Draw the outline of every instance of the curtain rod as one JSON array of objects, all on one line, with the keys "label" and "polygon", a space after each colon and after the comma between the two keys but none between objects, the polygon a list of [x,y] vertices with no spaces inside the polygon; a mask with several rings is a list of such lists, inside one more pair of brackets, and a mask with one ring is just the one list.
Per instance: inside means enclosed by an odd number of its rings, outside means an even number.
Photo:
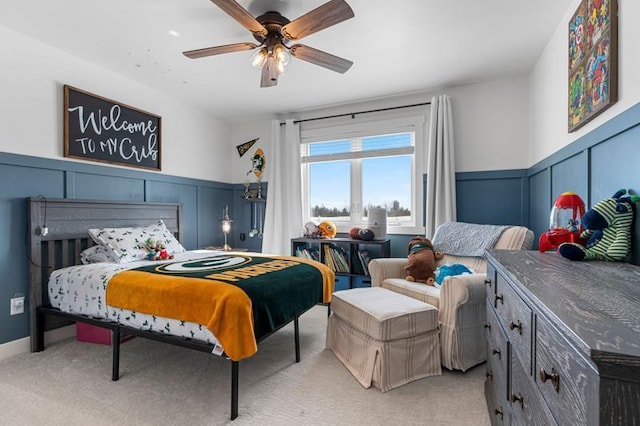
[{"label": "curtain rod", "polygon": [[[420,103],[400,106],[390,107],[378,109],[347,113],[333,115],[320,117],[310,118],[306,119],[294,120],[293,123],[296,124],[304,122],[335,118],[349,116],[353,119],[357,115],[369,113],[379,112],[400,109],[413,107],[420,106],[430,105],[432,102],[423,102],[425,103]],[[284,122],[279,123],[281,126],[287,124]]]}]

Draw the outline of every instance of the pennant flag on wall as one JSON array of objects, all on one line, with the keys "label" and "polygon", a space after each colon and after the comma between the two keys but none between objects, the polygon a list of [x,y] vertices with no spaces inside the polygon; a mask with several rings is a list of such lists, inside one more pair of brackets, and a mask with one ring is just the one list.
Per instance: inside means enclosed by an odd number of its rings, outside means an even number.
[{"label": "pennant flag on wall", "polygon": [[259,139],[260,138],[256,138],[256,139],[251,140],[239,145],[236,147],[241,158]]}]

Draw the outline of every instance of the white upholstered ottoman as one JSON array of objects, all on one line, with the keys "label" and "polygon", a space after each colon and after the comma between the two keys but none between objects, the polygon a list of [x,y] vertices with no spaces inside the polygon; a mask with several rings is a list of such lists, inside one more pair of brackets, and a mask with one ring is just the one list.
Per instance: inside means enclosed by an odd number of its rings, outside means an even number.
[{"label": "white upholstered ottoman", "polygon": [[372,385],[384,392],[418,379],[434,375],[441,375],[440,346],[438,332],[438,312],[434,306],[380,287],[358,288],[333,293],[331,305],[332,313],[328,320],[326,343],[326,347],[331,349],[363,387],[368,388]]}]

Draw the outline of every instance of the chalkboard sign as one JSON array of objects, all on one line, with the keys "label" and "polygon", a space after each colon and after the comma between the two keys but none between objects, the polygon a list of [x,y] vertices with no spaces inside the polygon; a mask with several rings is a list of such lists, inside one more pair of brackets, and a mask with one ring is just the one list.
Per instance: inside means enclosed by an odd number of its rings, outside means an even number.
[{"label": "chalkboard sign", "polygon": [[123,104],[65,85],[64,90],[64,156],[69,157],[157,170],[161,170],[160,149],[161,118],[157,116]]}]

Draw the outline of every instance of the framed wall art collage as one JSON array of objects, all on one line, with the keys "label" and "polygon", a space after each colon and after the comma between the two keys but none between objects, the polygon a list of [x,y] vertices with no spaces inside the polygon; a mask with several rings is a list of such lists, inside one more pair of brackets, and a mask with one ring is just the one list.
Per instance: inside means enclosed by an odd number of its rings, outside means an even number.
[{"label": "framed wall art collage", "polygon": [[617,0],[583,0],[569,22],[568,39],[568,131],[573,132],[584,125],[617,101],[618,94],[617,79],[617,47],[618,41]]}]

